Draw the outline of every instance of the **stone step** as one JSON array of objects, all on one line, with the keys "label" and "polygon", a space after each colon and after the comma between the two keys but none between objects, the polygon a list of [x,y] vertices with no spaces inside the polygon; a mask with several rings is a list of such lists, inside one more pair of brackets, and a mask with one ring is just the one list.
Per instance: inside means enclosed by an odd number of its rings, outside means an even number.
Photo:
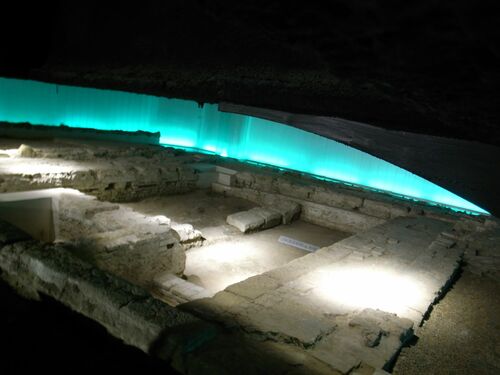
[{"label": "stone step", "polygon": [[177,306],[177,305],[198,299],[210,297],[214,295],[202,287],[192,283],[172,274],[167,273],[155,278],[151,287],[151,293],[156,297],[164,301],[172,306]]}]

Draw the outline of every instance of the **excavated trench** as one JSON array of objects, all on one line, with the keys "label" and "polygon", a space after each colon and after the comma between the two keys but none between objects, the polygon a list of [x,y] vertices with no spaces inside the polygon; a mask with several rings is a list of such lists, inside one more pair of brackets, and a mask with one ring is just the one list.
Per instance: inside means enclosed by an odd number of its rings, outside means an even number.
[{"label": "excavated trench", "polygon": [[200,363],[213,369],[233,369],[243,360],[258,357],[248,372],[258,372],[270,367],[284,373],[297,366],[311,373],[373,373],[391,369],[399,350],[410,340],[458,270],[465,251],[465,239],[494,225],[482,216],[470,216],[423,203],[401,200],[389,195],[323,181],[269,167],[249,164],[217,156],[160,147],[78,140],[8,140],[2,141],[0,164],[0,218],[27,232],[36,242],[3,223],[0,256],[1,277],[25,296],[36,298],[40,293],[54,298],[105,326],[111,334],[142,350],[170,361],[179,372],[199,372]]}]

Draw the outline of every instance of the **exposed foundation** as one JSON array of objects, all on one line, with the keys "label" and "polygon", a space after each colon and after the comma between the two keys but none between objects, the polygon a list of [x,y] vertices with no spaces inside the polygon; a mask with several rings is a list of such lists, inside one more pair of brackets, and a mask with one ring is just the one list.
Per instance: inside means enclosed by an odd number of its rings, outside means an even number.
[{"label": "exposed foundation", "polygon": [[[412,337],[459,272],[464,257],[480,272],[495,276],[499,270],[483,257],[495,258],[482,250],[481,255],[470,252],[474,246],[488,248],[499,229],[495,220],[478,216],[472,217],[422,203],[401,200],[396,197],[316,180],[310,177],[218,157],[147,145],[142,146],[96,141],[55,140],[33,141],[11,139],[0,141],[0,216],[1,222],[0,253],[1,276],[24,295],[35,298],[42,292],[106,326],[110,333],[139,348],[168,361],[182,373],[239,372],[241,360],[249,363],[247,373],[310,373],[379,374],[391,369],[399,351]],[[43,216],[38,218],[22,208],[27,205]],[[42,210],[35,209],[34,202],[43,206]]]}]

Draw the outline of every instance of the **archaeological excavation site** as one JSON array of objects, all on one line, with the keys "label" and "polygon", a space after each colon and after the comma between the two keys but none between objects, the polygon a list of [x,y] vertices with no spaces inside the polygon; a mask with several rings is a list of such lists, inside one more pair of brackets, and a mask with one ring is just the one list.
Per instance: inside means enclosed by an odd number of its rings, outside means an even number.
[{"label": "archaeological excavation site", "polygon": [[[354,53],[340,41],[347,37],[342,28],[328,29],[320,14],[365,14],[342,0],[329,10],[320,8],[309,14],[316,22],[299,20],[304,9],[255,8],[218,0],[212,4],[194,1],[170,5],[151,0],[151,6],[115,8],[78,2],[35,10],[51,13],[54,25],[45,30],[38,17],[30,18],[42,31],[19,36],[28,49],[8,44],[24,63],[6,59],[0,70],[0,295],[3,301],[0,319],[5,357],[0,373],[25,373],[31,364],[44,371],[88,373],[99,371],[187,374],[494,374],[500,372],[500,220],[500,139],[493,123],[500,118],[484,100],[481,105],[491,116],[468,119],[493,122],[475,132],[459,112],[463,102],[442,101],[415,72],[419,63],[407,55],[407,70],[394,63],[391,67],[402,75],[386,84],[379,70],[367,70],[377,81],[362,75]],[[186,62],[195,57],[172,35],[175,27],[156,23],[162,16],[177,27],[201,57],[199,64]],[[436,105],[393,88],[407,86],[411,77]],[[325,45],[312,43],[319,38],[330,41],[346,55],[328,55]],[[224,44],[207,46],[197,39],[200,33]],[[430,4],[411,9],[406,17],[420,17]],[[379,48],[396,48],[396,42],[381,38]],[[274,17],[294,20],[275,29]],[[184,28],[186,19],[197,23],[197,28]],[[376,27],[367,19],[363,20],[366,30]],[[383,64],[372,56],[370,67]],[[133,20],[133,32],[124,25]]]}]

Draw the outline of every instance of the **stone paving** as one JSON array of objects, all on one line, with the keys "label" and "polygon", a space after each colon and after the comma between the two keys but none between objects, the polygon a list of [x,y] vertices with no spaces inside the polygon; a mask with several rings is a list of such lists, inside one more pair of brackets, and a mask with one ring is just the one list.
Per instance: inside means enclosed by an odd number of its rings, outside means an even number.
[{"label": "stone paving", "polygon": [[229,327],[238,328],[256,337],[296,346],[342,373],[347,373],[364,364],[378,370],[390,364],[400,348],[413,334],[413,330],[419,326],[428,310],[458,269],[463,251],[454,240],[453,224],[424,217],[399,218],[348,238],[291,262],[284,266],[232,285],[213,297],[190,302],[181,307],[187,310],[220,322]]}]

